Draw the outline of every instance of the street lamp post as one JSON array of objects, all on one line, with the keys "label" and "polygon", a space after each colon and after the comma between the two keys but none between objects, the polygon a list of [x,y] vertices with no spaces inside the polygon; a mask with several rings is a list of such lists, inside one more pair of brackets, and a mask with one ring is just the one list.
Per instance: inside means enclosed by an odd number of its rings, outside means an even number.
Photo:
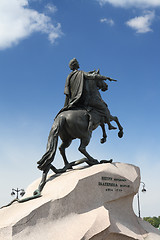
[{"label": "street lamp post", "polygon": [[[138,216],[140,219],[141,215],[140,208],[140,203],[139,190],[137,194],[138,206]],[[142,192],[145,193],[146,191],[145,187],[145,183],[143,182],[139,182],[143,184]]]},{"label": "street lamp post", "polygon": [[16,199],[19,199],[19,193],[22,197],[25,193],[24,189],[17,189],[19,188],[15,189],[13,187],[11,194],[12,196],[16,195]]}]

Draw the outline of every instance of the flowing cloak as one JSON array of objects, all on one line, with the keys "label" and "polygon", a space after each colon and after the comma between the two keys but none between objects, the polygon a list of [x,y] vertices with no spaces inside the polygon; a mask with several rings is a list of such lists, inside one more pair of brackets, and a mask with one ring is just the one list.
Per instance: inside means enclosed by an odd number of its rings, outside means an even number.
[{"label": "flowing cloak", "polygon": [[76,70],[72,72],[68,75],[68,76],[66,80],[65,86],[64,93],[66,96],[64,107],[60,110],[62,111],[66,110],[71,109],[74,107],[79,107],[84,106],[84,99],[83,99],[85,95],[85,91],[84,82],[85,80],[83,71]]}]

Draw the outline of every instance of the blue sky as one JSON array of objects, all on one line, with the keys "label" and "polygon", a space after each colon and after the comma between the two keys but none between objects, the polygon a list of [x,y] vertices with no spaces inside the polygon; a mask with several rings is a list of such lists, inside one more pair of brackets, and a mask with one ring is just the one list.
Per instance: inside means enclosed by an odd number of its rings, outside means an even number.
[{"label": "blue sky", "polygon": [[[108,141],[103,146],[99,142],[101,135],[100,127],[94,132],[88,151],[99,160],[112,158],[116,161],[134,164],[141,168],[142,181],[145,182],[147,190],[146,194],[140,195],[142,216],[160,216],[159,210],[160,194],[158,188],[160,180],[159,172],[160,168],[160,143],[159,139],[160,131],[159,123],[160,119],[159,105],[160,101],[160,43],[160,0],[63,0],[50,1],[46,0],[1,0],[0,5],[0,67],[1,71],[0,108],[1,117],[0,126],[0,172],[1,176],[0,189],[1,193],[0,206],[12,200],[10,193],[12,188],[26,188],[32,181],[41,176],[41,172],[36,167],[36,163],[45,151],[48,135],[55,116],[64,103],[64,88],[65,80],[70,71],[68,65],[71,58],[76,57],[82,70],[88,71],[99,68],[102,74],[119,80],[116,82],[109,83],[109,91],[101,94],[107,103],[112,114],[117,115],[124,128],[124,139],[117,138],[117,131],[108,132]],[[69,161],[83,157],[78,151],[79,141],[75,140],[67,151]],[[58,167],[64,166],[58,150],[54,163]],[[135,200],[135,212],[137,210]]]}]

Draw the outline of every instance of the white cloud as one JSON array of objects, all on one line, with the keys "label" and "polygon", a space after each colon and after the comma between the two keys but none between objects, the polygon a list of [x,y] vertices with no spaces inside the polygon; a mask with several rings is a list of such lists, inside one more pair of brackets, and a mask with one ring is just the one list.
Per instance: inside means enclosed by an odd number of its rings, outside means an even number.
[{"label": "white cloud", "polygon": [[116,7],[138,7],[142,8],[147,7],[156,7],[160,6],[160,0],[97,0],[100,4],[101,5],[105,5],[103,4],[109,3]]},{"label": "white cloud", "polygon": [[154,11],[148,11],[142,16],[141,16],[133,18],[126,22],[127,25],[135,30],[136,30],[137,33],[144,33],[152,31],[151,26],[152,22],[155,17],[155,15]]},{"label": "white cloud", "polygon": [[47,34],[50,41],[52,44],[59,37],[61,36],[61,26],[59,22],[55,27],[51,22],[51,18],[42,13],[40,13],[35,10],[29,8],[28,0],[0,0],[0,49],[4,49],[12,46],[19,43],[21,40],[29,36],[33,33],[35,32],[39,32]]},{"label": "white cloud", "polygon": [[99,22],[109,24],[111,26],[115,25],[114,24],[114,21],[111,19],[103,18],[99,20],[101,21]]},{"label": "white cloud", "polygon": [[47,11],[51,13],[55,13],[57,11],[57,7],[54,5],[50,3],[48,3],[45,7]]}]

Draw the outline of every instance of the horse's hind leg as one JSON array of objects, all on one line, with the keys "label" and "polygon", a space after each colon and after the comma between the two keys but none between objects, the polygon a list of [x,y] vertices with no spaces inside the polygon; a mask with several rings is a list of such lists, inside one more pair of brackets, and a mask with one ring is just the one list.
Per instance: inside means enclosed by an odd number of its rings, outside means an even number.
[{"label": "horse's hind leg", "polygon": [[89,165],[93,165],[98,163],[98,161],[90,156],[89,154],[86,150],[86,146],[88,145],[90,141],[90,137],[86,138],[81,139],[81,141],[80,145],[78,149],[84,156],[86,156],[89,161],[88,162]]},{"label": "horse's hind leg", "polygon": [[62,143],[59,148],[61,154],[64,161],[65,166],[69,164],[69,163],[66,156],[65,151],[65,149],[69,147],[72,141],[73,140],[68,139],[64,141],[63,139]]}]

